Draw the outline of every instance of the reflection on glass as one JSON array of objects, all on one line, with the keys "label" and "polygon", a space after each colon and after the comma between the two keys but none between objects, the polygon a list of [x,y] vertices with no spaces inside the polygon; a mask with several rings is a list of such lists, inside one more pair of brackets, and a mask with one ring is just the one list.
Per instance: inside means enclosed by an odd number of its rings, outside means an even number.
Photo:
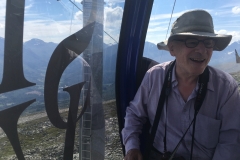
[{"label": "reflection on glass", "polygon": [[[46,112],[46,95],[45,90],[47,69],[52,58],[54,57],[54,52],[64,55],[55,54],[58,58],[54,69],[57,72],[52,72],[49,77],[59,76],[58,69],[63,70],[59,78],[57,93],[57,101],[58,111],[63,122],[63,124],[68,122],[69,115],[76,115],[69,111],[71,95],[63,90],[79,83],[85,82],[80,94],[79,99],[77,115],[81,113],[87,96],[88,86],[91,85],[90,96],[90,103],[81,119],[76,124],[75,136],[73,150],[73,159],[123,159],[119,138],[115,100],[115,70],[117,49],[123,10],[124,0],[87,0],[78,0],[44,1],[26,0],[25,5],[23,41],[23,68],[26,79],[37,84],[34,86],[20,89],[0,94],[0,113],[4,111],[32,99],[36,99],[36,101],[27,107],[21,115],[18,121],[17,130],[22,151],[25,158],[34,159],[64,159],[67,129],[60,129],[52,124],[49,120],[49,113]],[[77,50],[86,44],[80,44],[75,47],[73,41],[78,41],[78,38],[72,39],[71,43],[62,43],[68,36],[73,35],[92,22],[95,22],[93,34],[89,33],[91,40],[83,52],[77,54]],[[1,159],[16,159],[16,154],[13,149],[12,145],[3,130],[0,127],[0,151]],[[2,61],[4,55],[4,43],[5,39],[4,35],[5,13],[6,3],[0,4],[1,17],[0,18],[0,55]],[[1,79],[3,72],[3,62],[0,61],[0,73]],[[75,57],[73,61],[63,59]],[[55,97],[51,93],[48,97]],[[17,78],[13,83],[18,83]],[[67,57],[64,57],[66,53],[68,49]],[[57,48],[61,45],[62,49]],[[68,65],[64,62],[70,62]],[[59,62],[63,64],[56,64]]]}]

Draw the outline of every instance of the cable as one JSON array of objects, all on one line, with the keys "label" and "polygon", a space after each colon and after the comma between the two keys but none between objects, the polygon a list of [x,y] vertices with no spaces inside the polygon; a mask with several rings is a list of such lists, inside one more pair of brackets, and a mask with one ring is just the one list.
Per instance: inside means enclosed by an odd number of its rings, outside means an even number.
[{"label": "cable", "polygon": [[[105,33],[114,41],[118,44],[118,42],[109,34],[105,31],[103,29],[104,33]],[[73,0],[69,0],[75,7],[76,5],[76,9],[77,8],[82,12],[84,11],[78,7],[74,2],[71,1]]]},{"label": "cable", "polygon": [[104,32],[105,33],[113,40],[118,44],[118,42],[111,36],[106,32],[103,30]]},{"label": "cable", "polygon": [[[176,0],[174,2],[174,3],[171,15],[169,23],[168,28],[165,39],[166,41],[168,33],[170,24],[171,22],[172,16],[174,9],[176,1]],[[160,55],[160,60],[161,58],[163,51],[162,49],[161,51],[162,53]]]},{"label": "cable", "polygon": [[167,33],[165,39],[166,39],[168,34],[169,28],[171,22],[172,16],[174,9],[176,1],[176,0],[174,2],[174,3],[172,11],[171,16],[168,27]]},{"label": "cable", "polygon": [[81,11],[83,12],[84,11],[80,9],[75,3],[75,1],[73,2],[70,0],[69,0],[73,5]]},{"label": "cable", "polygon": [[[72,12],[71,22],[70,29],[70,35],[71,33],[71,29],[72,25],[73,13],[74,7],[73,5]],[[71,0],[69,1],[73,2]],[[75,3],[75,0],[74,1]]]}]

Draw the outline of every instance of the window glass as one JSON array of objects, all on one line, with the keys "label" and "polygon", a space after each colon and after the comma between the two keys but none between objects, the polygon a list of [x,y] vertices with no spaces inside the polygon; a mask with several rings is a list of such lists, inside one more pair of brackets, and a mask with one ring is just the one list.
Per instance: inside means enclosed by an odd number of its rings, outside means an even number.
[{"label": "window glass", "polygon": [[115,71],[117,51],[124,4],[125,0],[48,0],[44,1],[32,0],[20,0],[18,1],[3,1],[0,5],[0,75],[1,82],[0,89],[0,159],[46,159],[62,159],[67,156],[82,160],[89,159],[123,159],[119,137],[115,99]]},{"label": "window glass", "polygon": [[[152,59],[160,63],[167,61],[174,60],[174,57],[171,56],[169,52],[162,50],[158,50],[156,44],[165,40],[169,37],[171,31],[172,23],[183,13],[189,10],[196,9],[203,9],[208,11],[212,15],[214,24],[214,29],[215,33],[222,34],[231,34],[233,37],[230,43],[227,48],[222,51],[214,51],[209,65],[217,68],[229,73],[240,83],[240,61],[237,55],[240,55],[240,2],[236,0],[224,1],[225,0],[209,1],[205,0],[200,3],[196,3],[190,0],[176,1],[173,0],[169,1],[154,1],[150,20],[145,43],[144,52],[144,56]],[[173,15],[171,13],[173,9]]]}]

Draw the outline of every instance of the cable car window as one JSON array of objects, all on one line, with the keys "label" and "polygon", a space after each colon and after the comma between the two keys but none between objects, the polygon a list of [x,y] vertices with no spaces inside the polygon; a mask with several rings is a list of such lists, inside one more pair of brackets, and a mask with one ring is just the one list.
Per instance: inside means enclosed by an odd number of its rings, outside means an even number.
[{"label": "cable car window", "polygon": [[176,18],[185,12],[190,10],[197,9],[202,9],[207,11],[211,14],[213,18],[214,28],[215,33],[220,34],[228,34],[232,35],[232,39],[229,45],[222,51],[214,51],[211,59],[209,65],[229,73],[238,81],[240,88],[240,62],[239,58],[240,54],[240,18],[240,3],[234,0],[228,1],[221,0],[215,1],[201,1],[201,3],[195,3],[189,0],[180,1],[176,0],[170,1],[154,1],[146,38],[143,57],[147,57],[160,63],[174,60],[174,56],[173,58],[168,51],[164,50],[158,50],[157,43],[167,40],[171,32],[172,25]]},{"label": "cable car window", "polygon": [[44,1],[32,0],[5,0],[0,5],[0,80],[0,159],[67,159],[97,159],[123,159],[122,155],[119,136],[115,100],[115,71],[117,51],[124,4],[125,0],[48,0]]}]

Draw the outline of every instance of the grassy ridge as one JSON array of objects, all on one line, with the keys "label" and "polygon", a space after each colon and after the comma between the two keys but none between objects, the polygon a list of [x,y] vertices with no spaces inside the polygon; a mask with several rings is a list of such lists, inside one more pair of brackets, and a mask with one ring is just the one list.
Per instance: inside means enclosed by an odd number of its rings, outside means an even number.
[{"label": "grassy ridge", "polygon": [[[63,153],[56,153],[53,156],[53,152],[59,152],[59,148],[61,152],[63,151],[65,136],[65,131],[67,130],[59,129],[57,128],[52,125],[49,120],[48,117],[43,117],[38,119],[37,119],[20,124],[18,124],[18,134],[21,146],[24,154],[24,156],[41,157],[41,159],[47,158],[56,158],[55,155],[63,155]],[[1,138],[0,139],[0,159],[17,159],[14,152],[11,144],[6,136],[5,136]],[[66,113],[62,113],[62,116],[66,116],[68,112],[64,112]]]},{"label": "grassy ridge", "polygon": [[[57,159],[62,159],[65,137],[65,131],[67,130],[57,128],[52,125],[47,116],[36,119],[18,124],[18,133],[20,141],[21,146],[25,157],[31,156],[34,158],[39,157],[39,159],[50,159],[48,158]],[[109,101],[103,104],[104,108],[104,112],[106,125],[106,152],[105,159],[110,159],[113,155],[122,159],[122,153],[120,144],[119,135],[117,123],[116,105],[114,99],[113,101]],[[2,133],[0,136],[0,160],[11,159],[17,159],[13,150],[12,146],[9,141],[7,137]],[[240,72],[231,73],[234,79],[238,82],[239,86],[239,92],[240,90]],[[78,139],[78,135],[76,132],[74,151],[74,153],[78,153],[78,146],[79,144]],[[61,117],[67,117],[68,111],[61,113]],[[106,91],[110,90],[114,90],[112,86],[109,87]],[[78,127],[75,131],[78,132]]]},{"label": "grassy ridge", "polygon": [[[66,129],[59,129],[53,126],[49,120],[47,116],[39,118],[33,120],[18,124],[18,133],[20,142],[24,155],[25,159],[63,159],[63,154],[65,139],[65,135]],[[117,117],[115,100],[111,101],[105,102],[103,104],[104,109],[105,125],[106,125],[105,130],[106,130],[105,135],[106,139],[105,144],[105,160],[111,160],[116,158],[123,159],[117,124]],[[0,138],[0,160],[13,159],[17,159],[13,150],[12,146],[9,141],[7,137],[2,135]],[[78,154],[79,142],[79,137],[78,133],[79,129],[79,124],[77,124],[75,139],[74,154]],[[61,116],[65,118],[64,120],[65,122],[69,111],[65,111],[61,113]],[[73,159],[79,159],[78,157]]]},{"label": "grassy ridge", "polygon": [[239,87],[239,92],[240,90],[240,71],[238,72],[236,72],[230,73],[237,82]]}]

